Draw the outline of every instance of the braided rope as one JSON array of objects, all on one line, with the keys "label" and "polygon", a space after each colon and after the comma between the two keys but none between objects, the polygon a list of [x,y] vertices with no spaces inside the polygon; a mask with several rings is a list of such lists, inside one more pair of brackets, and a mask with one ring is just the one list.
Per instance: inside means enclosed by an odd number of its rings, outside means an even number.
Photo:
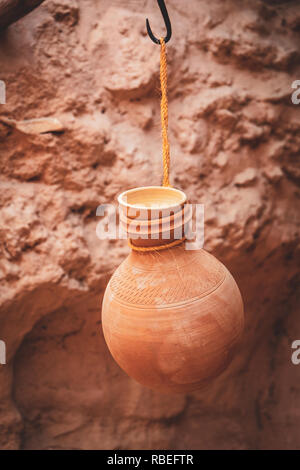
[{"label": "braided rope", "polygon": [[160,72],[161,94],[161,121],[162,129],[163,169],[163,186],[170,186],[169,178],[170,156],[170,149],[168,137],[168,109],[167,86],[167,69],[166,50],[166,46],[163,38],[160,38],[161,49],[160,58]]},{"label": "braided rope", "polygon": [[182,239],[178,239],[171,242],[167,244],[155,246],[151,246],[147,247],[137,246],[132,243],[131,239],[128,239],[128,244],[130,248],[136,251],[145,252],[158,251],[173,247],[178,245],[184,242],[186,238],[185,235]]}]

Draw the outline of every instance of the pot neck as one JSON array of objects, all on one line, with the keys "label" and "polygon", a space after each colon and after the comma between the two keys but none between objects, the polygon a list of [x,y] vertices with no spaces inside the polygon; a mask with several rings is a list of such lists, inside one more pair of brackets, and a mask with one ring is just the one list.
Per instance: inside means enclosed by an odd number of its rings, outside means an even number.
[{"label": "pot neck", "polygon": [[149,251],[158,249],[162,250],[166,247],[172,247],[178,245],[184,237],[192,215],[186,209],[186,196],[182,191],[169,187],[156,187],[154,186],[137,188],[126,191],[118,197],[120,208],[120,222],[122,230],[126,233],[132,248],[141,251]]},{"label": "pot neck", "polygon": [[147,217],[142,219],[139,217],[131,218],[121,213],[120,218],[122,228],[128,237],[131,248],[137,251],[150,251],[155,250],[159,251],[167,248],[171,248],[180,244],[184,241],[191,221],[191,208],[188,206],[182,206],[176,211],[170,211],[170,214],[165,212],[158,215],[156,210],[152,214],[150,210]]}]

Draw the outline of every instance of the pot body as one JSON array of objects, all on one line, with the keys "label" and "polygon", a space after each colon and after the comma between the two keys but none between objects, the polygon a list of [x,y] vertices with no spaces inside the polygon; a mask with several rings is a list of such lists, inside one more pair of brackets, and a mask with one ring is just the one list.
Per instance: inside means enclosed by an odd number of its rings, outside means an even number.
[{"label": "pot body", "polygon": [[130,376],[143,385],[162,392],[188,392],[204,387],[228,366],[239,342],[243,330],[244,320],[242,299],[236,283],[226,267],[205,250],[189,251],[181,245],[158,252],[141,253],[133,251],[114,273],[108,285],[103,299],[102,320],[105,339],[112,355],[121,368]]}]

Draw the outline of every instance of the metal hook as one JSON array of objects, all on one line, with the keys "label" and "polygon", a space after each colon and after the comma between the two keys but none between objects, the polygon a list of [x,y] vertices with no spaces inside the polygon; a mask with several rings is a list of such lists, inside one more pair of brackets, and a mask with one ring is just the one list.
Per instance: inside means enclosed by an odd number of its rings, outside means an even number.
[{"label": "metal hook", "polygon": [[[167,9],[164,0],[157,0],[160,9],[164,20],[167,31],[167,35],[165,36],[164,41],[166,44],[170,39],[172,34],[172,30],[170,21]],[[160,44],[160,39],[157,39],[152,32],[149,22],[148,17],[146,20],[146,25],[148,33],[149,36],[154,43],[159,44]]]}]

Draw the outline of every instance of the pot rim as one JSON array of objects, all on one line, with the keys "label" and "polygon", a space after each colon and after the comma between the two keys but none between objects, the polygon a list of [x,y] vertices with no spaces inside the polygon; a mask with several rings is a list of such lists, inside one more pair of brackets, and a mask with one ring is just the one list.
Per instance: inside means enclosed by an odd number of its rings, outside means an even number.
[{"label": "pot rim", "polygon": [[[150,210],[167,210],[165,209],[171,210],[179,207],[185,204],[187,200],[186,194],[182,191],[178,189],[170,187],[158,186],[146,186],[142,187],[139,187],[127,190],[121,193],[118,197],[118,201],[121,206],[127,209],[130,208],[137,210],[141,210],[145,211]],[[174,197],[174,202],[169,202],[164,205],[157,207],[146,206],[141,204],[131,204],[124,200],[124,197],[136,193],[145,191],[145,190],[149,191],[150,190],[162,192],[177,194],[177,201]],[[180,197],[178,200],[178,195]]]}]

